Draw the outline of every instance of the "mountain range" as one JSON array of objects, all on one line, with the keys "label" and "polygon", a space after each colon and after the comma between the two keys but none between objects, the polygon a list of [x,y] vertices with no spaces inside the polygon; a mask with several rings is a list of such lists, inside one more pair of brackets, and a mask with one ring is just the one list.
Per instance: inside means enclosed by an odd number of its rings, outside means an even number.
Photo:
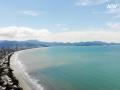
[{"label": "mountain range", "polygon": [[57,42],[43,42],[35,40],[20,41],[13,41],[4,40],[0,41],[0,48],[4,47],[4,48],[8,47],[13,48],[17,47],[20,48],[33,48],[42,47],[57,46],[96,46],[111,45],[120,45],[120,43],[108,43],[100,41],[86,42],[76,42],[72,43],[68,42],[69,43]]}]

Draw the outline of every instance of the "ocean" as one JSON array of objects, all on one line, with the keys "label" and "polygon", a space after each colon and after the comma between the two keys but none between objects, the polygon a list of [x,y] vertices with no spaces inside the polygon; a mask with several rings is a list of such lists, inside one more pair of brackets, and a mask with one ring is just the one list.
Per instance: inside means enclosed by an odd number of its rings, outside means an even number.
[{"label": "ocean", "polygon": [[22,65],[21,70],[21,72],[25,72],[24,73],[29,80],[28,82],[31,82],[31,85],[35,88],[32,90],[120,90],[120,46],[115,45],[117,46],[69,46],[50,47],[40,48],[21,51],[17,57],[17,61],[19,61],[19,66]]}]

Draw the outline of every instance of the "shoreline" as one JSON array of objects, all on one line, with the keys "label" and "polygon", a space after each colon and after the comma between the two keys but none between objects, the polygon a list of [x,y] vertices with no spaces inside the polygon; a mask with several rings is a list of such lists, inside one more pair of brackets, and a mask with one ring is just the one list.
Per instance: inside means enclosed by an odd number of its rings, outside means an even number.
[{"label": "shoreline", "polygon": [[16,58],[17,60],[16,55],[17,54],[22,51],[17,51],[19,52],[15,52],[10,59],[10,65],[11,69],[15,70],[13,72],[14,76],[18,79],[20,85],[23,89],[24,90],[32,90],[29,85],[28,86],[26,79],[25,81],[25,76],[23,75],[23,71],[19,68],[20,67],[16,65]]},{"label": "shoreline", "polygon": [[[26,69],[22,63],[19,59],[18,57],[20,53],[21,53],[26,50],[21,50],[22,51],[18,51],[14,53],[10,59],[10,64],[11,68],[15,71],[13,71],[14,76],[18,79],[20,85],[23,89],[24,90],[44,90],[44,89],[41,85],[36,82],[36,80],[35,80],[29,76],[28,72],[26,72]],[[27,49],[27,50],[40,49],[38,48],[34,48],[32,49]]]}]

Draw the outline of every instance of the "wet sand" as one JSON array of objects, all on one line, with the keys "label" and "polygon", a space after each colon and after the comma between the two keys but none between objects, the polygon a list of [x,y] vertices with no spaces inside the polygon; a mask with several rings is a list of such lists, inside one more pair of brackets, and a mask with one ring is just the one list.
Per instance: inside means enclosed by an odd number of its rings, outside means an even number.
[{"label": "wet sand", "polygon": [[19,52],[15,52],[12,56],[10,60],[10,66],[14,71],[13,72],[14,76],[18,79],[20,85],[23,89],[24,90],[32,90],[30,86],[31,85],[28,85],[29,80],[28,82],[26,79],[26,78],[21,69],[18,65],[17,63],[19,62],[16,61],[17,57],[16,55],[20,53]]}]

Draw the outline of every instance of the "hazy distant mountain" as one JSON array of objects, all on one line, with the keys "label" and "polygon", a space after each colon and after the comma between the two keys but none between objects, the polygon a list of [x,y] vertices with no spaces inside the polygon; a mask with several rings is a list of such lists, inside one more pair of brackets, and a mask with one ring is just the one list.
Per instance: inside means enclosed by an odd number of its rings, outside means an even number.
[{"label": "hazy distant mountain", "polygon": [[6,41],[0,41],[0,47],[6,47],[17,48],[15,47],[24,48],[29,48],[42,47],[46,47],[48,45],[43,44],[38,41],[28,40],[30,41],[10,41],[4,40]]},{"label": "hazy distant mountain", "polygon": [[105,45],[120,45],[120,43],[108,43],[99,41],[87,42],[83,42],[69,43],[55,42],[42,42],[35,40],[20,41],[11,41],[3,40],[5,41],[0,41],[0,47],[9,47],[13,48],[17,47],[22,48],[32,48],[41,47],[56,46],[95,46],[98,45],[96,46],[100,45],[98,46]]},{"label": "hazy distant mountain", "polygon": [[[83,42],[73,43],[73,45],[80,46],[92,46],[101,45],[99,46],[104,45],[111,45],[113,43],[109,43],[98,41],[94,41],[92,42]],[[114,44],[115,44],[115,43],[114,42]]]}]

